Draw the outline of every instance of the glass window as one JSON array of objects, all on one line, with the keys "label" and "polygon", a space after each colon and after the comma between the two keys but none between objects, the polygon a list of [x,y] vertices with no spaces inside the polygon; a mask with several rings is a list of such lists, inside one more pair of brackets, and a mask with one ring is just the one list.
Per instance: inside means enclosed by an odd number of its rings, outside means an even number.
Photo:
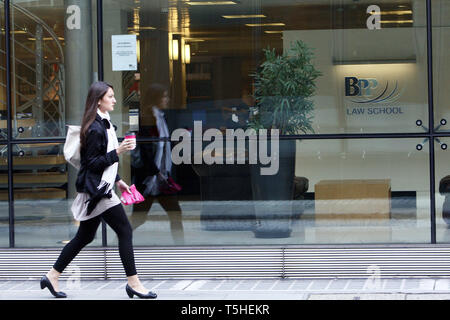
[{"label": "glass window", "polygon": [[[66,163],[63,153],[63,143],[36,143],[34,144],[20,144],[14,145],[13,169],[14,195],[15,243],[17,247],[52,247],[63,246],[75,236],[79,223],[73,219],[73,215],[70,208],[75,195],[75,185],[76,173],[69,169],[70,165]],[[102,244],[101,228],[98,228],[96,237],[90,245],[97,246]]]},{"label": "glass window", "polygon": [[[138,205],[124,206],[134,231],[134,244],[143,246],[180,245],[336,244],[347,243],[428,243],[430,239],[429,145],[420,138],[399,139],[289,140],[272,137],[266,146],[245,138],[248,128],[280,129],[280,135],[311,134],[424,132],[428,124],[426,26],[425,1],[390,0],[371,2],[342,1],[244,0],[220,4],[215,1],[161,1],[103,0],[103,23],[104,79],[113,85],[118,103],[111,115],[119,137],[135,131],[139,142],[135,151],[121,155],[119,174],[129,184],[135,184],[148,200]],[[96,1],[68,3],[62,0],[11,1],[11,43],[13,138],[65,137],[65,124],[80,124],[89,85],[97,79]],[[62,246],[75,235],[78,223],[73,219],[70,206],[75,194],[76,171],[66,164],[62,155],[63,143],[41,143],[37,140],[32,144],[13,145],[15,241],[17,247]],[[435,126],[444,131],[448,125],[446,78],[446,22],[448,1],[432,1],[433,23]],[[446,174],[446,137],[436,142],[436,215],[438,242],[448,242],[445,194],[438,189]],[[8,225],[6,147],[2,147],[4,197],[0,203],[0,246],[9,246]],[[0,140],[6,138],[6,87],[0,86]],[[227,132],[237,136],[232,153],[226,144]],[[108,226],[108,245],[117,245],[117,238]],[[5,85],[5,54],[0,59],[0,74]],[[101,245],[101,232],[99,227],[93,246]]]},{"label": "glass window", "polygon": [[[15,243],[17,247],[52,247],[63,246],[75,236],[79,223],[73,219],[73,215],[70,208],[76,194],[75,187],[76,171],[66,163],[63,153],[63,144],[57,143],[37,143],[35,144],[20,144],[14,145],[13,167],[15,228]],[[101,228],[99,228],[96,237],[90,245],[95,246],[101,245]]]},{"label": "glass window", "polygon": [[[430,226],[428,144],[419,139],[377,139],[371,140],[361,139],[359,140],[303,140],[297,144],[296,163],[296,176],[303,176],[309,179],[309,192],[314,192],[314,223],[310,229],[315,231],[315,243],[359,243],[382,242],[390,243],[415,242],[430,242]],[[310,210],[303,218],[312,215]],[[305,229],[305,236],[309,234]]]},{"label": "glass window", "polygon": [[[156,83],[167,89],[169,100],[164,108],[173,128],[193,128],[193,121],[201,121],[205,128],[276,128],[285,134],[322,133],[420,132],[424,129],[415,125],[417,120],[427,123],[427,71],[425,1],[380,1],[372,3],[349,1],[246,1],[232,1],[225,3],[195,1],[142,2],[109,0],[104,2],[104,57],[105,79],[113,83],[119,103],[115,116],[122,135],[128,130],[136,131],[152,118],[152,107],[158,104],[151,92]],[[133,49],[124,56],[118,53],[120,43],[126,43]],[[125,38],[133,42],[119,42]]]},{"label": "glass window", "polygon": [[[118,105],[113,114],[120,135],[136,131],[140,148],[151,155],[141,164],[134,153],[123,155],[122,177],[140,185],[141,192],[151,192],[158,175],[149,173],[156,162],[157,170],[170,174],[183,189],[175,194],[152,198],[144,204],[127,208],[137,245],[171,245],[323,243],[358,243],[427,242],[430,238],[428,155],[421,139],[409,139],[281,141],[277,176],[266,179],[248,162],[259,155],[246,147],[242,150],[247,164],[216,163],[214,159],[223,156],[224,137],[229,130],[256,128],[277,128],[281,135],[312,133],[329,134],[345,133],[424,132],[417,119],[426,124],[428,120],[425,2],[387,1],[356,3],[352,1],[231,1],[226,4],[200,1],[145,2],[104,0],[104,59],[105,79],[114,85]],[[180,150],[180,136],[191,137],[191,149]],[[408,181],[411,168],[421,168],[414,184]],[[374,204],[369,208],[360,208],[365,200]],[[341,211],[329,212],[336,204]],[[272,186],[281,193],[274,196]]]},{"label": "glass window", "polygon": [[[96,1],[82,1],[68,2],[60,0],[41,0],[39,1],[11,1],[11,46],[12,88],[13,139],[52,137],[65,137],[65,124],[80,124],[88,89],[93,80],[97,80]],[[62,152],[63,144],[55,143],[14,144],[13,154],[15,222],[15,243],[17,247],[61,246],[75,235],[77,225],[70,210],[70,205],[75,195],[76,170],[66,164]],[[101,245],[101,232],[91,245]]]},{"label": "glass window", "polygon": [[[281,6],[280,10],[288,17],[297,17],[297,26],[290,28],[288,23],[282,34],[284,52],[292,41],[302,40],[314,50],[316,67],[323,75],[316,80],[317,89],[313,98],[314,106],[313,129],[317,133],[415,132],[423,130],[414,125],[419,118],[423,123],[427,123],[427,76],[425,9],[425,1],[381,1],[358,3],[354,1],[331,1],[327,4],[308,1],[306,3]],[[303,8],[305,16],[307,11],[314,12],[315,22],[310,19],[301,19],[298,14]]]},{"label": "glass window", "polygon": [[447,27],[447,22],[450,15],[450,2],[439,0],[432,2],[432,20],[433,26],[432,30],[433,40],[433,85],[435,120],[435,128],[441,131],[448,131],[450,127],[449,122],[450,118],[449,95],[447,87],[450,80],[448,73],[444,71],[449,69],[450,61],[448,54],[448,41],[446,41],[449,35],[449,31]]},{"label": "glass window", "polygon": [[[280,140],[278,145],[271,140],[270,149],[274,152],[262,166],[263,156],[254,164],[238,164],[237,159],[249,160],[250,152],[237,153],[235,164],[209,164],[174,165],[171,178],[184,189],[174,194],[165,194],[164,185],[158,184],[158,175],[149,176],[150,167],[143,165],[139,169],[139,160],[148,163],[147,156],[158,152],[158,142],[140,143],[138,149],[142,149],[141,159],[135,158],[130,166],[131,180],[146,197],[145,202],[126,208],[133,230],[135,244],[144,246],[175,245],[247,245],[270,244],[335,244],[368,243],[426,243],[430,241],[429,169],[428,146],[422,139],[354,139],[348,140]],[[116,245],[116,240],[113,233],[108,239],[108,245]],[[209,152],[204,147],[203,158]],[[258,153],[262,145],[257,143]]]},{"label": "glass window", "polygon": [[12,87],[13,99],[13,138],[65,137],[65,124],[80,124],[88,89],[92,81],[98,78],[94,68],[97,59],[94,53],[95,44],[95,22],[96,8],[95,1],[79,1],[69,4],[61,0],[12,1],[11,9],[12,49],[12,66],[13,72]]}]

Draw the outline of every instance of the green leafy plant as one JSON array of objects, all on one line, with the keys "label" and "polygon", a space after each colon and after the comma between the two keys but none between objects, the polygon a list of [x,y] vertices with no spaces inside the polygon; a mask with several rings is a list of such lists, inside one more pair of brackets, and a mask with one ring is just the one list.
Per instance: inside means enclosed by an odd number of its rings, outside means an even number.
[{"label": "green leafy plant", "polygon": [[313,57],[313,51],[302,41],[298,40],[291,44],[290,50],[282,55],[277,55],[274,49],[263,49],[265,56],[265,61],[262,63],[259,71],[252,75],[255,79],[255,89],[256,109],[249,123],[249,127],[256,130],[261,129],[279,129],[281,134],[298,134],[300,131],[305,133],[314,132],[312,125],[312,113],[314,108],[313,103],[309,98],[316,92],[315,80],[322,74],[314,66],[311,61]]}]

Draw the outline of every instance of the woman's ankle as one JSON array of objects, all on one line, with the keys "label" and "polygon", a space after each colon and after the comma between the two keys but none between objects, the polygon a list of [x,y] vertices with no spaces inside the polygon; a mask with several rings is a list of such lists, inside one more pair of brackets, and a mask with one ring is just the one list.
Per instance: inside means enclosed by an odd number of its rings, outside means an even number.
[{"label": "woman's ankle", "polygon": [[137,288],[143,288],[143,285],[140,280],[137,276],[131,276],[127,278],[128,280],[128,285],[134,289]]},{"label": "woman's ankle", "polygon": [[47,274],[47,277],[54,279],[58,279],[61,273],[52,268]]}]

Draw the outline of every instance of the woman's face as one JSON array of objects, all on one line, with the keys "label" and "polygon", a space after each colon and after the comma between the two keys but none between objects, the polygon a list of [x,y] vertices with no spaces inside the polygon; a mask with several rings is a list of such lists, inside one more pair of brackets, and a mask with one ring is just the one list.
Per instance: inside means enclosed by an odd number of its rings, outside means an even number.
[{"label": "woman's face", "polygon": [[168,91],[166,91],[163,93],[163,97],[161,99],[160,105],[160,109],[167,109],[169,105],[169,98]]},{"label": "woman's face", "polygon": [[116,100],[114,96],[114,92],[112,88],[109,88],[105,95],[104,94],[103,98],[99,100],[99,105],[98,107],[101,112],[105,113],[106,111],[109,112],[113,111],[114,109],[114,105],[116,104]]}]

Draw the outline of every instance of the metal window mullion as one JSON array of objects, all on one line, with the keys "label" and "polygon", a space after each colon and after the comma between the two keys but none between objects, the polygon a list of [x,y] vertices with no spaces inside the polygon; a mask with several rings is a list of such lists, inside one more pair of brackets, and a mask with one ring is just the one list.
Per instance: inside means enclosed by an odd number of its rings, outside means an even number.
[{"label": "metal window mullion", "polygon": [[431,244],[436,244],[436,223],[435,192],[435,154],[434,141],[436,133],[434,126],[434,119],[433,74],[432,29],[432,15],[431,0],[427,0],[426,5],[426,10],[427,52],[428,96],[428,125],[430,134],[429,163],[429,171],[430,177],[429,181],[430,185],[430,208],[431,240]]},{"label": "metal window mullion", "polygon": [[6,80],[7,110],[7,141],[8,173],[8,179],[9,223],[9,244],[10,248],[15,248],[14,215],[14,205],[13,182],[13,176],[12,163],[13,159],[12,154],[12,146],[11,142],[12,138],[12,130],[11,89],[11,51],[10,43],[11,39],[10,34],[10,0],[4,0],[5,40],[6,64]]},{"label": "metal window mullion", "polygon": [[[97,0],[97,43],[98,75],[98,80],[102,82],[104,78],[103,61],[103,5],[102,0]],[[102,218],[102,246],[107,247],[107,230],[105,221]]]},{"label": "metal window mullion", "polygon": [[98,77],[99,81],[103,81],[104,79],[103,58],[103,1],[101,0],[97,0],[97,42],[98,64]]}]

